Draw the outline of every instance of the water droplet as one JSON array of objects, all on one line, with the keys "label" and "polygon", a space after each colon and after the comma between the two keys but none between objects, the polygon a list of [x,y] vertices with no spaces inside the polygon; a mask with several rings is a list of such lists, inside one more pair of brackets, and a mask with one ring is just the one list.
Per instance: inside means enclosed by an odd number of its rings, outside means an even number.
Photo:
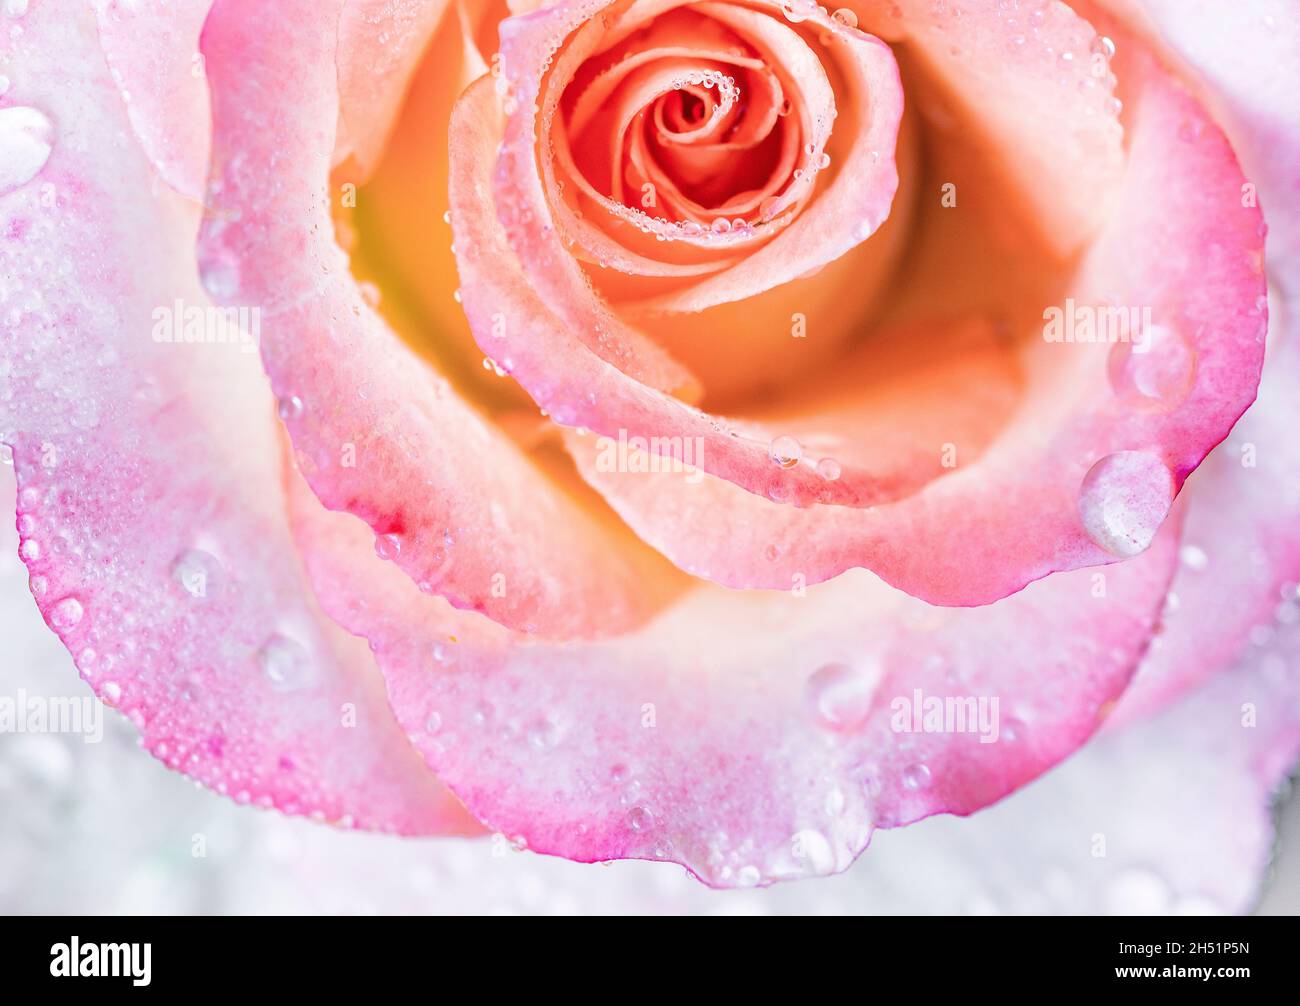
[{"label": "water droplet", "polygon": [[1116,51],[1116,47],[1114,42],[1107,36],[1098,36],[1091,41],[1090,50],[1094,55],[1100,56],[1108,60],[1114,57]]},{"label": "water droplet", "polygon": [[218,303],[227,303],[235,297],[239,289],[239,274],[237,265],[227,257],[222,256],[212,259],[208,259],[200,263],[200,280],[206,292]]},{"label": "water droplet", "polygon": [[793,23],[800,23],[806,20],[809,15],[808,5],[805,0],[788,0],[782,4],[782,11],[787,20]]},{"label": "water droplet", "polygon": [[848,8],[838,8],[832,13],[831,17],[837,22],[845,27],[856,28],[858,24],[858,19],[856,13],[852,10]]},{"label": "water droplet", "polygon": [[271,636],[258,651],[257,660],[263,672],[274,688],[280,691],[292,691],[300,689],[312,683],[315,673],[309,654],[302,644],[276,632]]},{"label": "water droplet", "polygon": [[279,399],[277,409],[279,417],[285,421],[297,420],[302,414],[304,409],[304,402],[297,395],[289,395]]},{"label": "water droplet", "polygon": [[438,733],[442,726],[442,717],[437,711],[433,711],[428,716],[426,720],[425,727],[427,733],[432,734]]},{"label": "water droplet", "polygon": [[175,561],[172,567],[173,578],[192,598],[203,599],[209,596],[217,585],[222,567],[220,560],[210,553],[200,549],[190,549],[181,554]]},{"label": "water droplet", "polygon": [[1165,326],[1153,325],[1144,328],[1137,339],[1116,343],[1109,355],[1108,373],[1112,387],[1119,395],[1138,402],[1172,408],[1183,400],[1192,386],[1196,363],[1196,353],[1192,346],[1174,330]]},{"label": "water droplet", "polygon": [[541,751],[549,750],[555,747],[559,740],[559,731],[557,725],[549,719],[542,719],[533,724],[528,731],[528,739],[531,746],[535,749]]},{"label": "water droplet", "polygon": [[907,766],[903,771],[902,778],[903,785],[910,790],[921,790],[927,788],[930,784],[932,777],[930,769],[924,763]]},{"label": "water droplet", "polygon": [[1082,481],[1079,498],[1079,511],[1084,529],[1097,545],[1116,556],[1129,557],[1139,554],[1149,546],[1168,513],[1174,498],[1173,475],[1160,459],[1140,451],[1125,451],[1107,455],[1094,464]]},{"label": "water droplet", "polygon": [[111,706],[115,706],[120,702],[122,695],[122,690],[119,684],[109,681],[102,686],[101,695],[102,701]]},{"label": "water droplet", "polygon": [[376,536],[374,548],[376,554],[381,560],[394,561],[400,554],[402,546],[402,540],[399,535],[392,533]]},{"label": "water droplet", "polygon": [[52,151],[54,130],[50,120],[38,110],[24,105],[0,109],[0,195],[25,185],[38,175],[44,167]]},{"label": "water droplet", "polygon": [[835,854],[829,841],[821,832],[813,829],[805,829],[796,833],[793,837],[792,849],[797,860],[801,861],[808,874],[820,876],[830,874],[835,868]]},{"label": "water droplet", "polygon": [[1183,565],[1194,571],[1202,571],[1208,566],[1208,556],[1203,549],[1193,544],[1186,544],[1180,551],[1180,558]]},{"label": "water droplet", "polygon": [[51,625],[56,629],[69,629],[77,625],[82,619],[84,612],[83,606],[77,598],[69,595],[56,603],[51,610],[50,619]]},{"label": "water droplet", "polygon": [[630,829],[639,832],[646,831],[653,827],[654,819],[651,811],[639,806],[630,809],[627,815],[627,822]]},{"label": "water droplet", "polygon": [[770,445],[770,455],[773,461],[781,468],[788,469],[795,467],[799,462],[802,456],[802,447],[796,438],[784,434],[773,439]]},{"label": "water droplet", "polygon": [[840,732],[851,732],[863,725],[870,714],[876,685],[876,675],[846,664],[834,663],[822,667],[810,676],[806,685],[807,697],[817,719],[827,728]]},{"label": "water droplet", "polygon": [[842,471],[840,463],[834,458],[827,457],[820,460],[816,466],[816,470],[817,474],[827,481],[835,481],[840,478]]}]

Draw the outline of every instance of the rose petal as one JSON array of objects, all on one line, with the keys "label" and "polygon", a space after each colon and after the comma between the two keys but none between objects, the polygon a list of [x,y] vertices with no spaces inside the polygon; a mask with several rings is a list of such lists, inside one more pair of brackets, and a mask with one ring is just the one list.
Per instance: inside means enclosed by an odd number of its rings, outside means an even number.
[{"label": "rose petal", "polygon": [[193,199],[202,199],[208,163],[211,123],[203,59],[199,49],[199,34],[214,0],[93,0],[103,53],[121,94],[132,130],[143,150],[163,179],[181,193]]},{"label": "rose petal", "polygon": [[[1300,616],[1295,590],[1300,574],[1300,456],[1294,432],[1300,411],[1300,317],[1296,311],[1296,264],[1300,259],[1300,192],[1295,181],[1300,170],[1300,112],[1292,99],[1300,80],[1295,61],[1270,59],[1267,52],[1295,46],[1296,22],[1277,4],[1265,1],[1250,4],[1227,22],[1214,5],[1147,3],[1126,13],[1130,30],[1147,32],[1179,64],[1192,82],[1205,85],[1206,99],[1224,120],[1270,223],[1265,264],[1279,294],[1270,313],[1270,350],[1257,402],[1192,479],[1182,567],[1176,578],[1164,626],[1123,704],[1116,722],[1150,713],[1233,660],[1247,646],[1258,646]],[[1224,30],[1242,33],[1227,45]]]},{"label": "rose petal", "polygon": [[[1202,88],[1205,101],[1225,127],[1250,177],[1266,195],[1265,211],[1270,223],[1269,257],[1279,265],[1300,261],[1300,130],[1300,112],[1294,99],[1300,80],[1300,67],[1291,56],[1300,42],[1300,27],[1287,0],[1248,0],[1235,4],[1230,17],[1214,0],[1099,0],[1102,5],[1120,13],[1131,30],[1145,35],[1188,72],[1187,77]],[[1295,273],[1291,268],[1277,268],[1274,279],[1292,293]]]},{"label": "rose petal", "polygon": [[429,41],[448,8],[450,0],[406,0],[394,4],[393,0],[347,0],[339,16],[337,57],[340,116],[334,159],[336,163],[351,155],[357,162],[363,177],[369,175],[382,152],[406,94],[406,84],[414,72]]},{"label": "rose petal", "polygon": [[[401,574],[375,559],[360,527],[322,509],[306,490],[298,491],[293,521],[317,591],[330,612],[374,647],[399,719],[433,768],[489,826],[538,850],[584,861],[629,857],[679,861],[714,886],[734,886],[844,869],[865,846],[874,826],[897,826],[940,811],[969,813],[1023,784],[1086,740],[1120,692],[1152,631],[1176,557],[1176,531],[1171,525],[1147,554],[1110,572],[1100,597],[1092,571],[1058,575],[986,609],[934,609],[857,573],[806,592],[738,594],[702,586],[637,633],[589,645],[530,642],[487,620],[420,594]],[[998,699],[1001,717],[983,732],[931,733],[894,730],[895,702],[911,702],[918,688],[926,696]]]},{"label": "rose petal", "polygon": [[916,51],[948,87],[952,103],[966,108],[993,150],[1005,153],[996,160],[1009,173],[1024,202],[1007,208],[1022,213],[1060,253],[1076,250],[1103,226],[1113,212],[1124,170],[1122,135],[1113,101],[1115,78],[1110,72],[1095,29],[1063,2],[995,4],[980,0],[900,0],[867,17],[861,25]]},{"label": "rose petal", "polygon": [[[688,571],[734,587],[787,588],[795,574],[815,583],[858,565],[869,568],[897,587],[937,604],[982,604],[1051,572],[1115,560],[1148,542],[1183,479],[1226,433],[1256,393],[1267,314],[1260,254],[1260,219],[1257,209],[1240,204],[1241,177],[1231,150],[1197,104],[1166,77],[1155,75],[1135,106],[1131,161],[1121,207],[1081,266],[1071,296],[1081,305],[1150,305],[1148,353],[1132,342],[1027,345],[1021,356],[1027,387],[1016,417],[973,463],[953,451],[954,471],[912,496],[866,510],[778,507],[712,475],[692,486],[673,474],[601,473],[592,450],[577,450],[578,467],[640,535]],[[768,495],[783,500],[798,499],[796,486],[775,482]],[[818,478],[813,464],[795,466],[807,479]],[[714,473],[709,440],[702,467]],[[1139,499],[1144,509],[1125,509]]]},{"label": "rose petal", "polygon": [[[1175,915],[1242,914],[1254,908],[1267,877],[1276,832],[1272,806],[1300,749],[1300,678],[1293,666],[1281,675],[1254,661],[1214,680],[1151,720],[1106,733],[1039,781],[969,819],[933,818],[901,832],[878,835],[867,854],[830,894],[846,909],[894,913]],[[1294,653],[1299,642],[1293,629],[1273,659]],[[1245,701],[1256,709],[1256,727],[1241,722]],[[799,884],[787,896],[798,897]]]},{"label": "rose petal", "polygon": [[[405,834],[475,829],[459,804],[425,771],[395,725],[364,645],[320,614],[287,532],[279,484],[280,446],[269,393],[234,319],[212,314],[193,276],[197,208],[151,183],[148,155],[137,148],[91,23],[79,11],[41,3],[24,17],[22,34],[8,35],[6,58],[16,80],[7,100],[29,104],[52,122],[50,159],[37,179],[0,197],[1,310],[14,322],[5,366],[0,431],[14,453],[20,550],[38,606],[100,698],[125,712],[141,731],[144,746],[165,763],[239,800]],[[172,342],[174,320],[211,345]],[[77,89],[65,87],[67,66],[82,67]]]},{"label": "rose petal", "polygon": [[514,627],[560,637],[610,632],[643,619],[657,602],[643,563],[622,547],[622,535],[594,520],[398,340],[365,300],[331,234],[327,182],[337,103],[332,67],[336,9],[304,2],[277,6],[274,15],[246,0],[221,0],[210,17],[203,40],[213,92],[216,164],[211,201],[222,211],[206,221],[199,246],[207,288],[222,303],[255,303],[262,309],[262,353],[305,475],[327,506],[356,514],[373,528],[378,548],[425,588]]},{"label": "rose petal", "polygon": [[[1157,458],[1172,474],[1151,466],[1143,482],[1158,490],[1153,511],[1122,518],[1139,524],[1130,551],[1147,541],[1173,489],[1223,435],[1251,398],[1262,351],[1259,318],[1241,317],[1238,306],[1257,302],[1260,294],[1258,214],[1239,205],[1239,175],[1231,153],[1195,104],[1175,90],[1154,86],[1132,112],[1139,130],[1120,209],[1066,292],[1080,304],[1149,306],[1156,325],[1152,358],[1135,360],[1126,346],[1108,360],[1109,346],[1045,346],[1032,338],[1021,365],[1029,377],[1019,416],[1035,416],[1037,429],[1017,418],[981,459],[911,498],[892,505],[895,493],[918,489],[962,431],[932,445],[929,463],[909,480],[841,461],[839,479],[824,479],[811,464],[773,465],[770,445],[787,430],[714,420],[662,394],[675,377],[651,344],[625,340],[627,324],[611,316],[591,325],[574,322],[558,304],[555,275],[564,274],[566,252],[544,253],[545,237],[529,248],[526,276],[509,246],[541,223],[520,218],[499,231],[490,217],[506,209],[486,199],[496,148],[489,124],[491,95],[485,87],[469,91],[453,124],[453,214],[467,311],[479,342],[496,357],[509,353],[512,372],[556,420],[610,436],[656,436],[671,444],[703,441],[703,469],[752,493],[787,503],[892,504],[876,513],[847,515],[826,508],[793,515],[720,487],[740,534],[722,536],[676,524],[685,504],[645,488],[649,501],[631,502],[636,491],[591,478],[641,536],[693,571],[706,571],[732,586],[786,586],[795,571],[816,580],[861,565],[930,600],[943,603],[985,603],[1056,569],[1107,561],[1121,541],[1095,520],[1079,516],[1080,486],[1091,467],[1111,454],[1139,451]],[[987,528],[1010,527],[1028,513],[1049,515],[1024,534],[1016,527],[1017,562],[988,562]],[[555,36],[561,8],[547,8],[513,28],[521,40]],[[508,133],[500,177],[527,184],[522,153],[511,162],[511,150],[528,137]],[[1213,191],[1214,213],[1188,220],[1180,208]],[[1155,175],[1177,149],[1183,173],[1173,186]],[[785,565],[758,560],[771,543],[791,543]],[[918,554],[899,539],[918,533],[942,555]],[[529,95],[517,86],[527,72],[515,62],[513,100],[527,108]],[[609,348],[594,360],[582,342],[586,331]],[[1114,508],[1096,497],[1084,507],[1105,514]],[[839,434],[830,421],[828,416],[812,434]],[[493,334],[490,317],[512,319]],[[1112,490],[1124,493],[1117,464]],[[1201,131],[1188,142],[1176,138],[1187,130]]]},{"label": "rose petal", "polygon": [[[619,862],[600,868],[527,853],[505,853],[505,839],[417,841],[323,828],[279,815],[249,815],[231,806],[215,806],[177,777],[160,776],[135,748],[110,735],[97,746],[66,737],[61,757],[51,759],[52,738],[35,735],[0,737],[7,766],[31,781],[0,823],[0,843],[8,841],[6,899],[12,911],[197,911],[219,890],[221,910],[251,914],[313,913],[801,915],[1150,912],[1195,913],[1268,909],[1256,903],[1261,884],[1281,911],[1292,898],[1287,869],[1296,862],[1285,844],[1269,863],[1275,828],[1267,807],[1285,772],[1288,727],[1300,702],[1264,682],[1257,666],[1213,681],[1214,699],[1200,693],[1152,721],[1095,740],[1042,779],[968,819],[939,815],[899,831],[876,833],[869,852],[842,875],[810,884],[782,884],[763,890],[709,891],[671,863]],[[0,693],[63,696],[67,658],[30,605],[12,534],[0,527],[0,607],[11,615],[3,628],[12,659],[0,665]],[[141,866],[162,845],[192,841],[194,815],[238,839],[240,857],[206,861],[203,874],[212,886],[140,884]],[[1243,729],[1229,711],[1250,698],[1262,712],[1258,727]],[[74,801],[81,812],[52,832],[45,826],[64,801]],[[1283,637],[1268,648],[1277,656],[1293,657],[1299,641]],[[69,873],[69,857],[93,854],[95,870]],[[1281,829],[1284,844],[1300,819],[1293,800]]]}]

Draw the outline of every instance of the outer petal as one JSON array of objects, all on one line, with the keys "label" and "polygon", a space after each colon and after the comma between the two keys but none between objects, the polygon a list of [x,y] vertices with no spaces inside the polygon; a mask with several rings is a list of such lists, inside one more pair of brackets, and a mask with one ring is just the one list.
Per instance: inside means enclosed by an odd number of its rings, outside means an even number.
[{"label": "outer petal", "polygon": [[1130,31],[1146,36],[1186,70],[1188,77],[1201,86],[1206,102],[1227,131],[1252,180],[1259,183],[1270,224],[1269,256],[1280,267],[1274,279],[1293,293],[1300,252],[1300,115],[1295,98],[1300,82],[1300,68],[1293,56],[1300,43],[1300,25],[1290,0],[1243,0],[1228,11],[1212,0],[1094,0],[1124,18]]},{"label": "outer petal", "polygon": [[1115,80],[1104,59],[1105,50],[1092,27],[1066,3],[1031,0],[1015,4],[984,0],[913,0],[876,4],[861,0],[853,6],[877,8],[864,11],[863,26],[918,53],[948,87],[952,100],[973,113],[992,150],[1004,153],[998,159],[1025,202],[1012,210],[1026,213],[1057,251],[1075,250],[1100,229],[1113,209],[1123,173],[1122,132],[1117,126],[1113,95]]},{"label": "outer petal", "polygon": [[120,92],[131,126],[142,148],[162,178],[179,192],[195,200],[202,197],[207,170],[211,125],[204,64],[199,49],[199,34],[213,0],[93,0],[103,53]]},{"label": "outer petal", "polygon": [[1231,17],[1211,3],[1170,4],[1151,0],[1141,4],[1107,3],[1125,14],[1131,32],[1143,32],[1178,64],[1227,128],[1270,223],[1265,262],[1277,295],[1270,313],[1270,352],[1258,401],[1193,479],[1182,567],[1176,579],[1163,629],[1121,709],[1126,718],[1147,713],[1233,660],[1246,646],[1258,647],[1298,618],[1296,584],[1300,579],[1300,447],[1293,432],[1300,417],[1300,310],[1300,110],[1293,99],[1300,86],[1300,66],[1283,56],[1300,45],[1300,30],[1290,8],[1270,0],[1258,0],[1235,8]]},{"label": "outer petal", "polygon": [[406,94],[406,85],[424,52],[425,47],[450,5],[450,0],[346,0],[339,19],[337,59],[340,114],[335,161],[354,156],[363,174],[369,174],[382,150]]},{"label": "outer petal", "polygon": [[[280,446],[271,402],[245,334],[212,313],[196,282],[192,245],[197,219],[192,207],[150,182],[150,164],[139,150],[83,9],[73,2],[35,5],[5,42],[13,86],[5,100],[28,104],[51,122],[49,162],[31,183],[0,196],[0,251],[5,279],[0,291],[7,326],[0,432],[12,449],[18,484],[18,531],[36,602],[98,695],[130,716],[154,756],[221,792],[266,806],[407,833],[473,829],[463,810],[422,767],[394,724],[365,647],[320,614],[287,532],[279,484]],[[211,344],[177,344],[171,320]],[[81,87],[65,87],[68,63],[84,68]]]},{"label": "outer petal", "polygon": [[[1294,830],[1300,805],[1291,800],[1271,881],[1263,881],[1274,828],[1266,806],[1284,771],[1296,705],[1295,689],[1269,682],[1257,665],[1222,677],[1174,709],[1119,736],[1101,737],[1041,780],[967,820],[937,816],[898,832],[876,834],[870,851],[842,876],[754,891],[710,891],[668,863],[620,862],[601,868],[506,850],[504,841],[414,840],[324,828],[280,815],[252,815],[196,791],[177,776],[157,772],[119,731],[110,729],[102,745],[33,734],[0,736],[0,849],[0,895],[12,911],[283,914],[287,913],[825,915],[944,913],[1236,912],[1250,909],[1265,883],[1263,911],[1294,912]],[[12,553],[12,535],[0,544],[0,609],[10,616],[2,627],[12,659],[0,665],[0,692],[63,697],[67,657],[25,602],[25,573]],[[189,849],[196,831],[209,835],[209,859],[157,855],[160,849]],[[1233,713],[1248,699],[1262,712],[1256,728],[1243,728]],[[1270,647],[1270,655],[1292,660],[1298,642],[1289,630]]]},{"label": "outer petal", "polygon": [[1121,208],[1080,269],[1072,298],[1081,304],[1152,305],[1150,352],[1138,353],[1131,344],[1036,343],[1022,354],[1028,390],[1004,433],[972,464],[955,455],[956,470],[910,497],[870,509],[777,507],[717,477],[689,486],[679,476],[600,471],[590,450],[575,452],[580,468],[638,533],[687,570],[732,586],[786,588],[796,574],[814,583],[856,566],[867,566],[895,586],[937,604],[984,604],[1054,571],[1101,563],[1132,553],[1148,540],[1186,476],[1227,432],[1254,396],[1263,354],[1266,322],[1259,211],[1241,204],[1241,177],[1231,150],[1193,100],[1167,77],[1153,75],[1137,106],[1128,179]]},{"label": "outer petal", "polygon": [[615,533],[598,524],[397,340],[365,300],[330,232],[328,173],[338,106],[333,64],[338,3],[278,3],[273,12],[249,0],[222,0],[210,16],[203,40],[213,89],[216,163],[210,202],[220,208],[203,229],[200,260],[208,290],[223,303],[257,303],[262,309],[262,353],[306,477],[327,506],[359,515],[379,537],[376,547],[428,590],[520,629],[558,636],[609,632],[642,619],[653,604],[641,564],[627,557]]},{"label": "outer petal", "polygon": [[1294,331],[1277,333],[1283,342],[1268,363],[1259,401],[1189,483],[1190,506],[1182,550],[1182,565],[1175,579],[1162,629],[1123,706],[1125,718],[1150,712],[1230,663],[1246,648],[1266,643],[1279,627],[1300,621],[1300,447],[1294,432],[1300,419],[1300,341]]},{"label": "outer petal", "polygon": [[[1018,787],[1083,743],[1122,689],[1152,630],[1175,559],[1175,532],[1168,530],[1148,554],[1114,570],[1099,593],[1095,573],[1061,574],[986,609],[937,610],[857,573],[803,593],[738,594],[702,586],[637,633],[596,644],[532,643],[485,619],[421,595],[401,574],[375,559],[356,523],[328,513],[303,489],[296,495],[295,524],[318,592],[335,618],[371,640],[400,720],[430,764],[482,821],[536,850],[585,861],[619,858],[667,859],[683,863],[713,886],[736,886],[841,870],[865,847],[873,827],[901,825],[940,811],[969,813]],[[953,733],[917,732],[911,718],[897,720],[899,701],[920,712],[924,696],[985,698],[1001,705],[998,722]]]}]

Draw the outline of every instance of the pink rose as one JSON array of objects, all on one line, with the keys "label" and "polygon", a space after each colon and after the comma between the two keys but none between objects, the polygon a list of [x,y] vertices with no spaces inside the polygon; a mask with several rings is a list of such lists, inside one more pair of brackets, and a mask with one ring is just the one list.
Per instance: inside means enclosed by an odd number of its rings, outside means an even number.
[{"label": "pink rose", "polygon": [[[1300,246],[1300,134],[1293,12],[1278,0],[1222,6],[1194,0],[866,0],[830,13],[810,2],[631,0],[515,4],[503,21],[489,4],[218,0],[42,0],[13,8],[0,39],[0,319],[4,326],[3,433],[17,472],[19,548],[39,607],[99,696],[134,720],[155,757],[234,799],[354,826],[413,835],[496,831],[533,849],[578,860],[675,860],[715,887],[841,871],[881,828],[981,809],[1035,778],[1090,739],[1167,706],[1299,611],[1300,479],[1295,291]],[[1258,698],[1250,758],[1267,786],[1297,754],[1296,679],[1288,671]],[[1208,730],[1240,731],[1235,706]]]}]

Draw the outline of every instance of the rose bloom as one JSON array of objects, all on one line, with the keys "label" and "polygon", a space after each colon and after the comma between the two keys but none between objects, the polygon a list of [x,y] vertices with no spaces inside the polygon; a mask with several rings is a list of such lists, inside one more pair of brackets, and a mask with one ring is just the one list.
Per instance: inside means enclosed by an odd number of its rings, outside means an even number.
[{"label": "rose bloom", "polygon": [[[0,19],[0,217],[3,426],[17,481],[19,552],[40,610],[98,696],[130,718],[154,757],[236,801],[404,836],[496,832],[518,845],[584,862],[631,858],[678,862],[712,887],[744,886],[844,870],[879,829],[986,807],[1048,770],[1093,737],[1160,713],[1300,614],[1300,378],[1293,298],[1300,292],[1300,81],[1295,10],[1282,0],[859,0],[831,12],[807,0],[562,0],[552,3],[427,0],[9,0]],[[1207,747],[1251,766],[1259,809],[1300,745],[1300,679],[1284,660],[1200,705]]]}]

